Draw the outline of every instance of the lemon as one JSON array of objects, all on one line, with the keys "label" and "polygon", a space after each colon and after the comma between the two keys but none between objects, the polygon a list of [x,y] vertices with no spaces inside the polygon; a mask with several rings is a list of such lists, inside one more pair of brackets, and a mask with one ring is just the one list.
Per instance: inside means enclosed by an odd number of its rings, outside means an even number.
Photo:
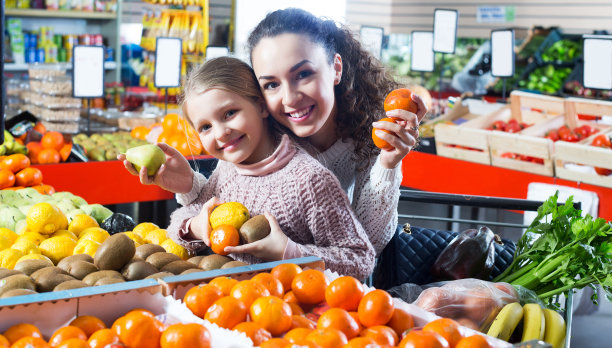
[{"label": "lemon", "polygon": [[18,264],[22,261],[27,260],[47,260],[50,262],[52,262],[49,258],[41,254],[28,254],[21,257],[17,260],[16,264]]},{"label": "lemon", "polygon": [[79,241],[84,240],[91,240],[99,243],[103,243],[110,235],[107,231],[101,228],[97,227],[91,227],[82,231],[80,235],[79,236]]},{"label": "lemon", "polygon": [[13,269],[18,259],[19,260],[24,254],[20,251],[15,249],[9,248],[4,250],[0,251],[0,267],[3,267],[9,269]]},{"label": "lemon", "polygon": [[181,259],[185,260],[190,257],[187,251],[184,247],[183,247],[179,245],[171,239],[168,238],[160,244],[165,250],[166,252],[174,254],[180,257],[181,257]]},{"label": "lemon", "polygon": [[13,249],[21,251],[24,254],[40,254],[41,252],[39,249],[37,244],[31,240],[26,238],[21,238],[21,237],[17,239],[17,241],[10,247]]},{"label": "lemon", "polygon": [[12,244],[18,237],[18,234],[7,228],[0,228],[0,236],[6,237]]},{"label": "lemon", "polygon": [[61,210],[54,205],[47,202],[34,204],[29,210],[26,216],[27,226],[30,231],[38,232],[44,235],[49,235],[60,229],[66,229],[68,226],[68,220]]},{"label": "lemon", "polygon": [[135,226],[133,230],[131,230],[142,238],[144,238],[148,232],[152,231],[153,230],[160,229],[158,228],[160,227],[153,223],[148,222],[144,222]]},{"label": "lemon", "polygon": [[144,242],[142,238],[137,234],[131,231],[126,231],[128,232],[123,232],[124,234],[134,241],[136,247],[140,246],[140,245],[144,244]]},{"label": "lemon", "polygon": [[76,214],[73,218],[68,227],[69,231],[74,233],[78,238],[81,232],[86,229],[92,227],[99,227],[98,222],[92,217],[88,215],[84,214]]},{"label": "lemon", "polygon": [[0,235],[0,250],[3,250],[9,248],[13,243],[9,238],[3,235]]},{"label": "lemon", "polygon": [[62,259],[73,254],[73,251],[77,243],[69,237],[65,236],[58,236],[56,237],[52,237],[45,240],[39,245],[39,250],[40,248],[42,254],[48,257],[55,265]]},{"label": "lemon", "polygon": [[87,254],[91,256],[92,258],[94,257],[97,250],[101,244],[95,241],[87,239],[82,239],[84,240],[79,240],[74,248],[73,253],[73,255],[82,254]]},{"label": "lemon", "polygon": [[65,236],[66,236],[72,239],[76,242],[78,239],[76,235],[68,230],[61,230],[57,231],[48,237]]},{"label": "lemon", "polygon": [[168,238],[165,229],[156,229],[146,233],[146,235],[143,239],[144,242],[147,243],[155,244],[159,245]]},{"label": "lemon", "polygon": [[209,220],[211,227],[214,229],[220,225],[224,224],[228,224],[234,226],[238,231],[242,225],[249,219],[249,212],[245,206],[238,202],[228,202],[220,205],[215,208],[210,215]]},{"label": "lemon", "polygon": [[39,233],[37,232],[27,231],[20,235],[15,242],[16,242],[20,239],[28,239],[35,243],[37,245],[39,245],[42,241],[46,239],[46,237]]}]

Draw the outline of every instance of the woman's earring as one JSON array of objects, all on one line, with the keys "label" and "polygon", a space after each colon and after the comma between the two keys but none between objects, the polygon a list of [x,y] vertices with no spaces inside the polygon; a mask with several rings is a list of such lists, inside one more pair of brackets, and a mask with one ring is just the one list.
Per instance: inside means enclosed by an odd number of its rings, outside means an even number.
[{"label": "woman's earring", "polygon": [[341,76],[336,76],[334,80],[334,85],[339,85],[339,84],[341,80]]}]

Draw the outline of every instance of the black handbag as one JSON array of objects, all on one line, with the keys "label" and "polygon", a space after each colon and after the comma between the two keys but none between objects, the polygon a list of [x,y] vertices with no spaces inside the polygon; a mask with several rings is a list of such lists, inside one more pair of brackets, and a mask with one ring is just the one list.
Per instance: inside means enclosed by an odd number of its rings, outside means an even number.
[{"label": "black handbag", "polygon": [[[411,283],[420,285],[434,282],[430,270],[433,264],[442,251],[459,233],[455,232],[429,229],[405,224],[399,225],[394,236],[380,254],[372,278],[373,286],[382,289],[389,289],[400,284]],[[502,245],[495,243],[495,263],[490,279],[500,274],[509,266],[512,261],[516,245],[510,240],[502,239]]]}]

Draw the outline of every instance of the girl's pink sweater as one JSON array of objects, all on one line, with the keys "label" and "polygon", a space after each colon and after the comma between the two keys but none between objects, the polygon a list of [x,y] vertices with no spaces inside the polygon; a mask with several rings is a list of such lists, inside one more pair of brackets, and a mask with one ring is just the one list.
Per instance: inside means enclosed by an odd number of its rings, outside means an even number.
[{"label": "girl's pink sweater", "polygon": [[[197,198],[192,202],[174,212],[167,230],[171,238],[191,251],[196,251],[205,247],[201,240],[187,240],[186,222],[199,213],[204,203],[214,196],[225,202],[235,201],[244,204],[249,210],[252,217],[267,211],[275,216],[282,230],[289,239],[284,257],[315,256],[322,258],[329,269],[343,275],[350,275],[362,280],[370,275],[373,269],[375,260],[375,252],[364,230],[352,210],[348,199],[335,176],[315,159],[294,145],[285,135],[281,144],[272,156],[261,163],[238,167],[231,163],[220,161],[209,179],[194,175],[194,185],[202,188]],[[264,261],[247,254],[231,254],[234,259],[249,263],[256,263]]]}]

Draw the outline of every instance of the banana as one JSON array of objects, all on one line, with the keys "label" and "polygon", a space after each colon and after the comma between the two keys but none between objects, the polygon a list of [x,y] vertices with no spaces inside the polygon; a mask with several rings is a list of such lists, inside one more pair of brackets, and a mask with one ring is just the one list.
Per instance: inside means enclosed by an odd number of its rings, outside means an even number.
[{"label": "banana", "polygon": [[553,310],[548,309],[544,309],[545,325],[546,326],[545,331],[544,341],[550,344],[555,348],[562,348],[564,347],[566,332],[566,324],[563,317],[557,312]]},{"label": "banana", "polygon": [[523,306],[524,316],[522,342],[536,339],[540,340],[544,339],[545,329],[545,322],[544,313],[540,305],[536,303],[528,303]]},{"label": "banana", "polygon": [[513,332],[523,317],[524,310],[519,303],[515,302],[504,306],[498,314],[491,325],[487,333],[487,335],[507,341],[509,340]]}]

